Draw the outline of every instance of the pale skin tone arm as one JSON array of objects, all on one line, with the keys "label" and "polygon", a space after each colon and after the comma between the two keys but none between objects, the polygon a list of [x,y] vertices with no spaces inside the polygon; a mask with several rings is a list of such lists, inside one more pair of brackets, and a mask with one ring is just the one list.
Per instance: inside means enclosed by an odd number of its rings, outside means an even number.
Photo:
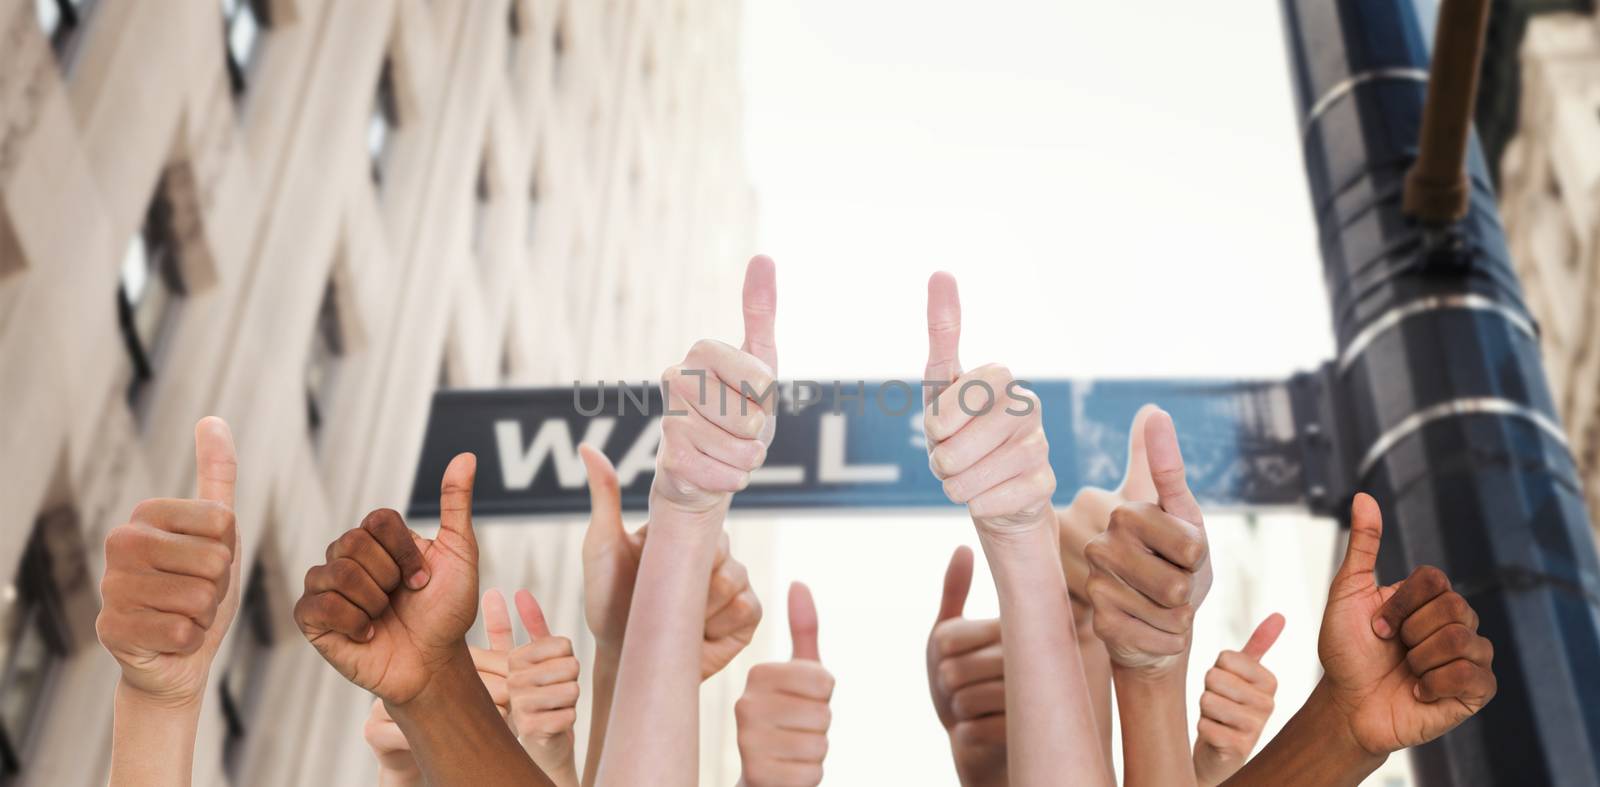
[{"label": "pale skin tone arm", "polygon": [[1331,586],[1317,646],[1325,674],[1306,703],[1270,743],[1224,784],[1241,786],[1279,784],[1284,773],[1296,773],[1296,783],[1319,787],[1355,785],[1381,765],[1390,753],[1435,740],[1483,708],[1496,695],[1492,644],[1477,632],[1479,617],[1438,568],[1423,565],[1403,582],[1380,587],[1374,572],[1384,524],[1377,504],[1369,495],[1358,494],[1353,502],[1349,547]]},{"label": "pale skin tone arm", "polygon": [[1126,503],[1113,511],[1107,530],[1089,543],[1084,552],[1089,564],[1088,594],[1094,607],[1094,628],[1106,647],[1111,662],[1124,743],[1125,785],[1175,785],[1195,782],[1186,721],[1185,681],[1194,614],[1211,585],[1211,570],[1201,511],[1186,483],[1175,428],[1167,413],[1156,411],[1145,420],[1146,457],[1159,503]]},{"label": "pale skin tone arm", "polygon": [[239,605],[240,542],[233,512],[236,463],[232,434],[223,420],[209,416],[196,425],[197,498],[192,500],[146,500],[136,507],[128,523],[117,526],[106,539],[106,570],[101,587],[103,603],[96,627],[99,640],[121,666],[121,678],[115,692],[110,784],[116,787],[190,785],[198,719],[211,664]]},{"label": "pale skin tone arm", "polygon": [[525,750],[558,787],[577,787],[579,780],[574,750],[580,667],[570,639],[552,634],[543,612],[534,596],[525,589],[515,594],[515,604],[530,641],[520,646],[515,645],[504,601],[485,598],[485,619],[492,647],[504,648],[508,655],[507,681],[510,706],[510,722]]},{"label": "pale skin tone arm", "polygon": [[[585,618],[596,640],[589,740],[583,771],[585,784],[592,787],[597,773],[608,723],[633,589],[648,527],[629,533],[623,525],[619,484],[615,471],[608,458],[589,445],[578,448],[587,470],[592,514],[583,545]],[[745,566],[731,556],[728,537],[723,536],[714,562],[705,605],[701,661],[702,681],[718,673],[749,644],[762,617],[762,608],[751,587]]]},{"label": "pale skin tone arm", "polygon": [[[698,780],[698,702],[707,589],[732,494],[747,486],[750,473],[761,466],[776,426],[776,397],[760,396],[775,384],[777,359],[775,342],[776,278],[772,260],[757,256],[747,267],[743,296],[745,340],[741,350],[712,340],[697,343],[680,366],[669,368],[662,378],[669,415],[662,418],[662,437],[650,499],[650,534],[643,549],[623,643],[607,734],[596,777],[596,785],[695,785]],[[747,385],[763,402],[746,395]]]},{"label": "pale skin tone arm", "polygon": [[[990,364],[963,375],[959,359],[960,307],[954,277],[940,272],[928,280],[928,356],[925,380],[951,382],[941,393],[930,392],[924,425],[930,452],[930,465],[951,501],[967,505],[994,576],[1001,610],[1007,716],[1011,726],[1007,757],[1009,775],[1020,784],[1112,783],[1111,771],[1100,750],[1061,561],[1056,517],[1049,501],[1055,488],[1037,396],[1017,386],[1006,368]],[[989,409],[961,407],[962,390],[975,380],[988,385],[992,401]],[[985,401],[980,389],[975,402]]]},{"label": "pale skin tone arm", "polygon": [[742,768],[740,787],[815,787],[823,780],[823,762],[828,749],[827,733],[831,722],[830,702],[835,683],[833,676],[822,666],[817,642],[818,630],[817,613],[808,587],[798,582],[791,584],[788,603],[793,655],[791,661],[760,664],[750,670],[745,691],[735,706],[738,745]]}]

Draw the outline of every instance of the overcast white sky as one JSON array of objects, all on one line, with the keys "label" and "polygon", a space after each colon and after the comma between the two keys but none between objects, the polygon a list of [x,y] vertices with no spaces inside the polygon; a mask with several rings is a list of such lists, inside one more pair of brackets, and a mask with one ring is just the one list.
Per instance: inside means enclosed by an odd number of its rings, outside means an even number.
[{"label": "overcast white sky", "polygon": [[[1094,2],[1055,0],[747,0],[742,40],[747,150],[760,208],[761,249],[778,259],[780,274],[779,338],[785,377],[890,377],[919,373],[925,356],[923,287],[930,271],[949,269],[960,279],[965,319],[962,356],[969,366],[997,360],[1030,377],[1283,377],[1330,357],[1332,346],[1276,3]],[[783,589],[792,578],[810,581],[818,598],[824,660],[840,678],[827,780],[834,784],[954,784],[942,735],[929,707],[921,658],[945,562],[956,543],[976,544],[970,523],[954,510],[949,516],[787,518],[776,525],[779,550],[773,575],[755,578],[769,609],[761,644],[770,659],[788,658]],[[1202,673],[1220,647],[1237,648],[1259,618],[1275,608],[1291,618],[1284,639],[1267,660],[1283,682],[1274,728],[1292,712],[1316,678],[1314,642],[1334,541],[1332,526],[1293,514],[1266,519],[1254,532],[1239,517],[1211,523],[1219,578],[1198,625],[1193,671]],[[985,571],[977,580],[970,615],[995,614],[993,590]]]}]

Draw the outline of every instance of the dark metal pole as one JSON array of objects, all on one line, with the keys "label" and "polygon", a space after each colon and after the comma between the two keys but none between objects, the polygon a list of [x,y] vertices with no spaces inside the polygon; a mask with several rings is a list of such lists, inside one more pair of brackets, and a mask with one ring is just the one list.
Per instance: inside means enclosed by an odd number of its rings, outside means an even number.
[{"label": "dark metal pole", "polygon": [[1576,469],[1559,425],[1541,365],[1536,331],[1511,266],[1482,154],[1474,138],[1467,147],[1467,206],[1459,221],[1421,222],[1401,208],[1406,174],[1418,157],[1433,24],[1433,3],[1409,0],[1281,0],[1310,188],[1340,355],[1323,374],[1329,393],[1329,448],[1339,500],[1360,489],[1376,496],[1387,520],[1379,574],[1396,582],[1421,563],[1441,566],[1481,615],[1481,629],[1495,646],[1499,695],[1487,708],[1448,736],[1414,753],[1418,775],[1425,785],[1600,785],[1600,570]]}]

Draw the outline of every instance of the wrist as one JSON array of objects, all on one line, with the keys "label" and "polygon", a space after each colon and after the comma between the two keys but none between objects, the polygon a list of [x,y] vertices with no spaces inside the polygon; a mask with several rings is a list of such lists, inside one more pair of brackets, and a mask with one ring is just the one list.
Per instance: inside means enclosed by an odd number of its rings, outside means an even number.
[{"label": "wrist", "polygon": [[1327,750],[1341,761],[1360,764],[1370,772],[1386,761],[1389,752],[1371,752],[1362,745],[1354,732],[1349,711],[1338,702],[1325,674],[1314,688],[1304,705],[1291,722],[1305,716],[1308,726],[1324,731]]},{"label": "wrist", "polygon": [[1059,550],[1060,533],[1054,509],[1047,504],[1037,513],[1026,517],[1008,516],[982,518],[975,516],[971,517],[987,547],[991,541],[998,547],[1014,542],[1026,544],[1029,549],[1036,549],[1041,539],[1048,540],[1051,550]]},{"label": "wrist", "polygon": [[383,698],[386,709],[398,723],[402,717],[418,716],[417,709],[437,708],[447,704],[454,704],[462,695],[462,690],[483,684],[464,639],[454,645],[440,667],[430,672],[422,688],[409,698],[399,701]]},{"label": "wrist", "polygon": [[201,692],[153,692],[134,685],[123,676],[116,687],[115,702],[119,710],[155,716],[174,717],[198,716],[203,700],[203,687],[207,684],[205,679],[200,680]]}]

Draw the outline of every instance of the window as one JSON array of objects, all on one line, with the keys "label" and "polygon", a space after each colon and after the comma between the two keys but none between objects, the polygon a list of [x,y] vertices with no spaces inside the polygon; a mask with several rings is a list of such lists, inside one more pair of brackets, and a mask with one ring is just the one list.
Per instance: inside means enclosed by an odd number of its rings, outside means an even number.
[{"label": "window", "polygon": [[387,153],[393,133],[400,125],[393,78],[393,60],[386,57],[382,67],[374,103],[367,129],[367,141],[373,182],[382,186]]},{"label": "window", "polygon": [[74,52],[93,0],[34,0],[36,17],[42,31],[48,40],[60,63],[67,63]]},{"label": "window", "polygon": [[0,781],[7,781],[21,771],[26,761],[30,739],[42,720],[46,698],[57,669],[66,655],[68,640],[64,610],[54,584],[50,555],[44,537],[47,516],[39,519],[25,549],[16,579],[11,585],[0,587],[0,631],[4,637],[0,654]]},{"label": "window", "polygon": [[163,178],[147,212],[144,224],[131,240],[122,262],[117,290],[117,304],[120,326],[133,369],[133,374],[126,393],[127,402],[141,417],[145,406],[143,395],[154,375],[184,289],[178,270],[176,245],[171,231],[172,209]]},{"label": "window", "polygon": [[220,683],[221,704],[226,724],[226,735],[223,751],[224,770],[232,783],[241,783],[240,772],[246,741],[259,707],[264,675],[274,638],[269,600],[265,585],[267,570],[259,559],[251,568],[241,601],[236,625],[239,629]]},{"label": "window", "polygon": [[261,34],[270,24],[268,9],[263,0],[221,0],[226,64],[233,94],[237,98],[244,94],[248,86],[247,80],[250,69],[258,50]]},{"label": "window", "polygon": [[331,400],[339,361],[345,351],[337,303],[338,294],[334,283],[331,279],[325,288],[314,331],[305,369],[305,392],[309,428],[314,438],[319,435]]}]

